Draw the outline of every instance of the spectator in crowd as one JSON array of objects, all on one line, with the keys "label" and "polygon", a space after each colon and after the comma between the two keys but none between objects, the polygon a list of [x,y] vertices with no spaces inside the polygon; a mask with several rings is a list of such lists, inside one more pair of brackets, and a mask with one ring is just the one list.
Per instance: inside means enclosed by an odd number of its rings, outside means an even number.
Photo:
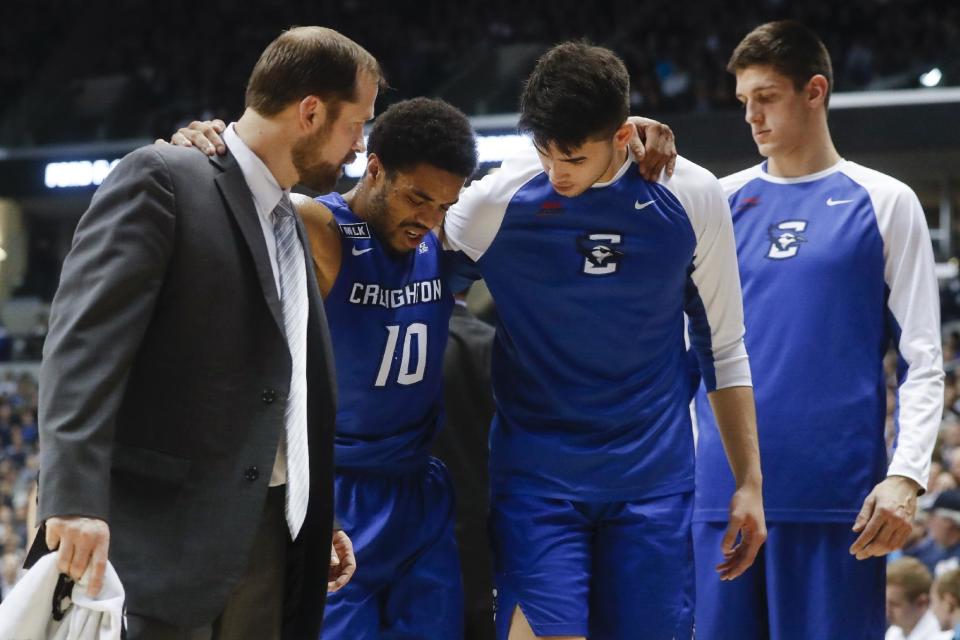
[{"label": "spectator in crowd", "polygon": [[904,551],[905,555],[916,558],[924,564],[933,575],[938,576],[946,571],[960,566],[960,490],[952,489],[941,493],[934,502],[928,518],[928,537],[915,547]]},{"label": "spectator in crowd", "polygon": [[38,429],[35,417],[36,413],[33,409],[27,408],[20,411],[20,421],[21,435],[24,442],[28,444],[35,444],[38,440]]},{"label": "spectator in crowd", "polygon": [[[852,0],[836,4],[710,0],[698,3],[695,12],[686,4],[663,0],[641,4],[616,0],[594,11],[578,0],[556,0],[548,5],[507,0],[468,0],[458,3],[385,3],[374,13],[362,10],[364,3],[293,0],[258,10],[233,0],[193,4],[187,20],[181,12],[144,12],[145,2],[93,3],[38,0],[0,3],[0,23],[18,25],[0,37],[0,95],[13,97],[0,106],[0,115],[18,116],[29,125],[0,129],[0,145],[74,141],[96,137],[131,138],[148,133],[154,138],[188,115],[237,111],[241,94],[236,90],[273,32],[291,24],[322,23],[352,36],[387,64],[386,74],[397,89],[388,100],[427,94],[451,99],[469,113],[516,109],[515,77],[505,77],[499,86],[485,83],[466,88],[457,80],[477,68],[509,76],[516,56],[499,56],[510,62],[497,70],[497,52],[511,46],[517,51],[562,40],[585,37],[623,53],[631,76],[633,110],[732,108],[734,100],[721,53],[732,50],[745,26],[787,17],[801,20],[823,35],[836,61],[837,87],[842,91],[865,89],[884,81],[915,82],[917,65],[957,58],[960,7],[954,0]],[[190,54],[190,43],[229,38],[232,46],[206,51],[200,60]],[[96,91],[105,79],[117,89]],[[942,65],[947,84],[952,81],[950,66]]]},{"label": "spectator in crowd", "polygon": [[[19,375],[8,372],[0,384],[0,600],[4,598],[20,576],[26,541],[29,532],[26,520],[26,513],[30,505],[29,499],[30,491],[35,482],[38,465],[36,439],[28,441],[22,437],[23,430],[11,409],[10,403],[12,396],[19,395],[18,388],[27,402],[35,402],[36,380],[29,374]],[[23,413],[35,412],[35,405],[24,404]]]},{"label": "spectator in crowd", "polygon": [[935,615],[942,629],[947,630],[939,636],[938,640],[960,640],[960,569],[953,569],[940,576],[935,580],[931,589],[931,610]]},{"label": "spectator in crowd", "polygon": [[12,410],[9,404],[8,396],[4,396],[0,401],[0,448],[4,449],[11,444],[12,416]]},{"label": "spectator in crowd", "polygon": [[939,635],[940,626],[935,615],[930,609],[930,591],[932,580],[931,572],[919,561],[913,558],[901,558],[888,564],[886,572],[886,616],[890,626],[885,635],[885,640],[934,640]]},{"label": "spectator in crowd", "polygon": [[18,425],[13,425],[10,430],[10,444],[5,447],[4,452],[5,457],[15,462],[18,467],[22,467],[26,461],[27,452],[22,435],[22,428]]},{"label": "spectator in crowd", "polygon": [[22,573],[21,567],[23,558],[21,553],[18,549],[17,551],[3,553],[0,557],[0,601],[5,599]]}]

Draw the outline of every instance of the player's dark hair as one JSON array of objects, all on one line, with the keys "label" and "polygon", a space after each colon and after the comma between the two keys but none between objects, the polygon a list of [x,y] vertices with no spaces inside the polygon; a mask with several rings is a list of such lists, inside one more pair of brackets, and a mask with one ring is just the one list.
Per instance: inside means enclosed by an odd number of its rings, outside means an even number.
[{"label": "player's dark hair", "polygon": [[521,112],[518,126],[521,132],[531,134],[536,145],[543,150],[552,144],[565,155],[589,140],[599,140],[611,137],[629,116],[629,75],[623,62],[609,49],[578,41],[559,44],[548,51],[539,59],[524,87],[521,99]]},{"label": "player's dark hair", "polygon": [[369,153],[376,154],[386,171],[409,170],[423,163],[466,178],[473,174],[477,166],[477,146],[473,130],[467,117],[459,110],[441,99],[415,98],[393,104],[378,116],[369,135],[367,146]]},{"label": "player's dark hair", "polygon": [[317,96],[329,103],[328,109],[336,117],[341,102],[352,102],[356,100],[356,83],[358,71],[366,71],[382,88],[386,84],[379,63],[368,51],[347,37],[329,28],[311,26],[292,28],[284,32],[267,46],[253,69],[246,88],[245,105],[263,116],[274,116],[291,104],[311,95]]},{"label": "player's dark hair", "polygon": [[828,83],[825,105],[829,104],[829,98],[833,88],[833,73],[829,53],[820,38],[811,30],[801,23],[793,20],[783,20],[764,24],[751,31],[737,46],[731,56],[727,65],[727,71],[733,73],[751,66],[762,65],[769,65],[779,73],[791,79],[797,91],[801,90],[813,76],[819,74],[825,77]]}]

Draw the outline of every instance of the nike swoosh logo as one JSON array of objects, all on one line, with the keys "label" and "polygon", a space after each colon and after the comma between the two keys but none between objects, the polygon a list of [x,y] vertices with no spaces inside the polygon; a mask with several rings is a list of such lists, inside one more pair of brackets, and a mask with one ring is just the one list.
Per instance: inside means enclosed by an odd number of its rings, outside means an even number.
[{"label": "nike swoosh logo", "polygon": [[641,210],[653,204],[656,200],[650,200],[650,201],[643,203],[641,203],[638,201],[635,202],[635,209],[637,210]]},{"label": "nike swoosh logo", "polygon": [[352,246],[352,255],[357,256],[364,254],[373,250],[373,246],[365,249],[360,250],[358,249],[354,246],[353,248]]},{"label": "nike swoosh logo", "polygon": [[841,200],[833,200],[831,196],[825,203],[829,206],[836,206],[841,204],[845,204],[853,202],[853,199]]}]

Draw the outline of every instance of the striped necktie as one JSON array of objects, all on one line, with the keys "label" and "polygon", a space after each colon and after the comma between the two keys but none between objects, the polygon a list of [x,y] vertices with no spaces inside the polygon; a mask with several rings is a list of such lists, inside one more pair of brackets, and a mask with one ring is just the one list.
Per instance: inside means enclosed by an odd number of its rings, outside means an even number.
[{"label": "striped necktie", "polygon": [[288,195],[284,194],[273,212],[282,310],[285,331],[292,361],[292,375],[288,399],[285,409],[285,435],[287,479],[285,515],[292,538],[296,539],[305,519],[309,497],[309,465],[307,441],[306,332],[308,317],[307,286],[305,259],[303,248],[298,236],[295,214]]}]

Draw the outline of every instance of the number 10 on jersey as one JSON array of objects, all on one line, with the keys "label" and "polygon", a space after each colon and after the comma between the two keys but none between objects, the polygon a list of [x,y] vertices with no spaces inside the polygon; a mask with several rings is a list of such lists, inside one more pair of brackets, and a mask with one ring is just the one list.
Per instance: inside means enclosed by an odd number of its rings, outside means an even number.
[{"label": "number 10 on jersey", "polygon": [[[424,377],[426,362],[427,340],[427,324],[416,322],[408,325],[404,334],[402,347],[402,354],[397,354],[397,345],[401,331],[401,325],[389,325],[385,327],[388,333],[385,348],[374,387],[383,387],[387,384],[393,361],[400,355],[400,364],[396,382],[405,386],[420,382]],[[417,346],[415,370],[411,371],[411,356],[414,338]]]}]

